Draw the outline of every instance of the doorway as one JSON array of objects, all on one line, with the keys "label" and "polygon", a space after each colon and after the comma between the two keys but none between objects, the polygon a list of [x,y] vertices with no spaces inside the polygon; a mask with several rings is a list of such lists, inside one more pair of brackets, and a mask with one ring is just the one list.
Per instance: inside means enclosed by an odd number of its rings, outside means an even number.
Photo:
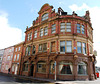
[{"label": "doorway", "polygon": [[34,64],[32,64],[30,68],[30,76],[33,76],[34,66]]}]

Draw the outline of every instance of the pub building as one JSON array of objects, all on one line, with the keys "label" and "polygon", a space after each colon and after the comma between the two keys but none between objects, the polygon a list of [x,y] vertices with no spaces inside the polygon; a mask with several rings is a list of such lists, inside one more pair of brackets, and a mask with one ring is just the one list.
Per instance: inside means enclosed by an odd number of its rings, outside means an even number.
[{"label": "pub building", "polygon": [[88,12],[87,10],[84,16],[78,16],[73,10],[72,14],[68,14],[66,11],[65,13],[61,7],[58,8],[58,12],[55,12],[55,8],[54,10],[53,7],[46,3],[46,4],[43,5],[38,13],[39,15],[33,22],[31,27],[29,27],[27,26],[25,33],[25,41],[23,51],[23,55],[21,65],[21,75],[27,76],[35,78],[55,79],[55,74],[57,80],[92,80],[96,79],[95,68],[95,57],[93,54],[93,30],[89,14],[89,10]]}]

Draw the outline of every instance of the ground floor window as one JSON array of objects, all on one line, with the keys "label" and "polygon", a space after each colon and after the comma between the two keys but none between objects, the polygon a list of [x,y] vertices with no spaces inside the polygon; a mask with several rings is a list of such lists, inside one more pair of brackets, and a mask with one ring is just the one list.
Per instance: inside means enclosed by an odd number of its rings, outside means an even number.
[{"label": "ground floor window", "polygon": [[28,67],[29,63],[27,62],[26,61],[23,65],[23,71],[28,71]]},{"label": "ground floor window", "polygon": [[69,74],[69,75],[73,73],[73,67],[71,62],[65,62],[63,61],[59,63],[59,74]]},{"label": "ground floor window", "polygon": [[50,74],[55,74],[55,68],[54,61],[51,61],[50,64]]},{"label": "ground floor window", "polygon": [[37,68],[37,72],[42,73],[46,73],[46,62],[42,61],[40,61],[39,63],[38,61]]},{"label": "ground floor window", "polygon": [[83,62],[79,62],[81,63],[78,63],[78,74],[81,75],[87,75],[87,64]]}]

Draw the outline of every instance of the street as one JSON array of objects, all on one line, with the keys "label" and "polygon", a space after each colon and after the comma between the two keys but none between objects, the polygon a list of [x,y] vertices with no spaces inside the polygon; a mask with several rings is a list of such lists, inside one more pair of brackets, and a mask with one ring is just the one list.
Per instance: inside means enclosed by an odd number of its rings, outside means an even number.
[{"label": "street", "polygon": [[[18,78],[7,75],[1,75],[0,73],[0,84],[38,84],[42,82],[38,81],[34,81],[28,80],[18,79]],[[92,81],[87,81],[89,80],[85,81],[57,81],[53,83],[44,83],[47,84],[100,84],[100,78],[96,79],[98,80]],[[44,84],[43,81],[42,84]]]}]

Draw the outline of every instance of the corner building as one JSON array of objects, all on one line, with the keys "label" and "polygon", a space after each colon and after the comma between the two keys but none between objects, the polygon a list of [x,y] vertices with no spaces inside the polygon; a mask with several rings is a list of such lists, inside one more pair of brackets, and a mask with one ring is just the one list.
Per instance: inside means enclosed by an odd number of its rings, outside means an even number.
[{"label": "corner building", "polygon": [[[87,10],[85,15],[81,17],[79,16],[74,12],[73,11],[72,15],[68,15],[66,11],[65,13],[59,6],[57,14],[55,11],[55,9],[53,9],[53,6],[48,5],[50,4],[44,4],[41,8],[39,12],[38,11],[39,17],[38,16],[36,20],[33,21],[33,25],[31,27],[27,27],[25,33],[26,34],[25,38],[25,42],[24,46],[22,63],[21,72],[22,72],[21,75],[29,76],[33,76],[35,78],[41,78],[54,79],[55,71],[56,71],[56,73],[57,80],[84,80],[88,79],[91,80],[96,79],[95,70],[95,57],[93,54],[93,30],[90,19],[89,12]],[[55,69],[55,61],[56,63],[56,70]]]}]

